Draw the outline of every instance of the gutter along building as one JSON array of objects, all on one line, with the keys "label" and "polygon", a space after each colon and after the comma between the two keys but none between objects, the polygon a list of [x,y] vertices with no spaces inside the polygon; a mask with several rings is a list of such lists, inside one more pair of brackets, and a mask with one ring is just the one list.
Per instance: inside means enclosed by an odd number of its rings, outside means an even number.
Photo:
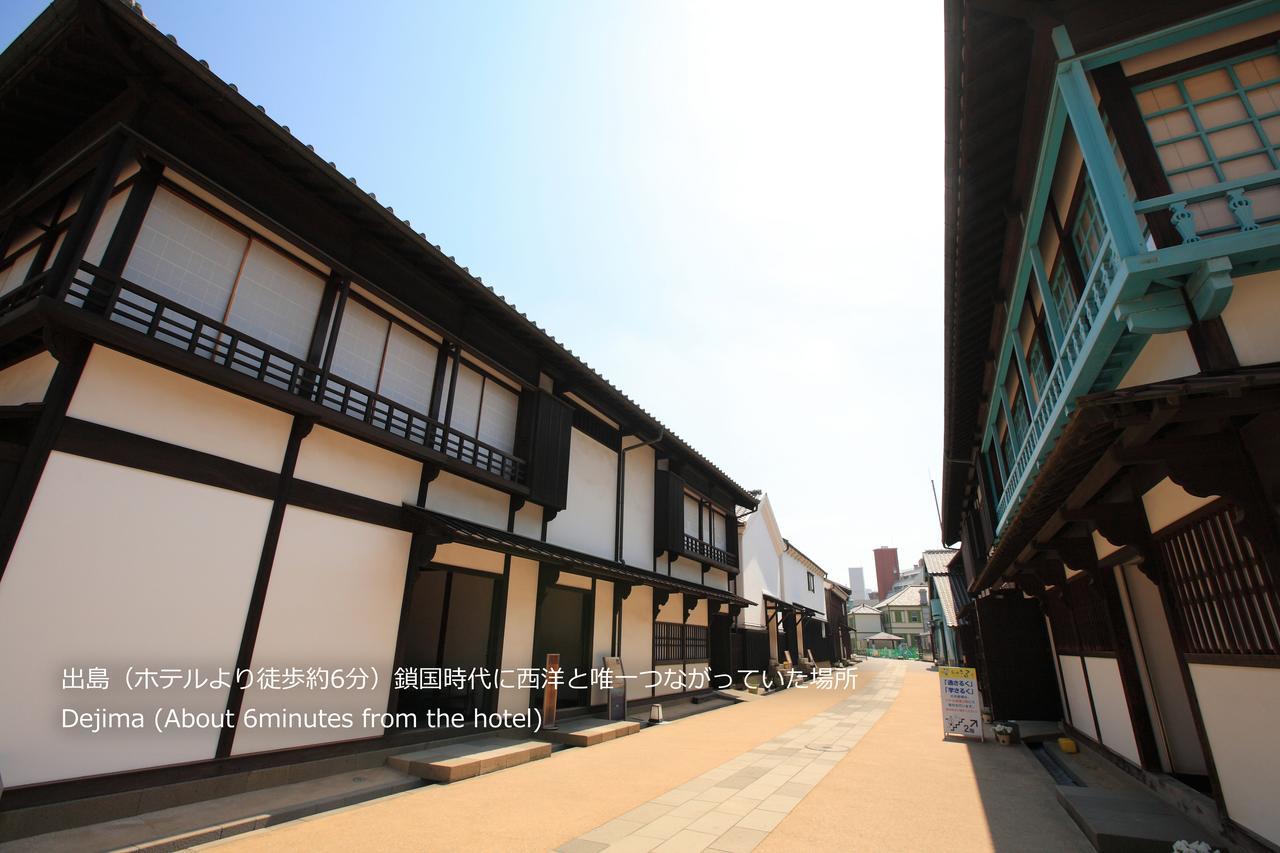
[{"label": "gutter along building", "polygon": [[[365,191],[118,0],[57,0],[0,58],[0,121],[13,131],[0,138],[0,382],[5,487],[0,526],[0,754],[4,811],[421,741],[425,733],[376,727],[253,729],[233,724],[244,709],[326,712],[456,710],[523,711],[538,702],[538,691],[515,679],[435,690],[396,689],[396,669],[513,670],[538,666],[555,651],[569,676],[620,653],[628,674],[729,672],[730,630],[742,607],[735,509],[756,507],[754,497]],[[293,668],[361,669],[377,686],[361,690],[276,692],[253,679],[153,692],[125,690],[126,668],[198,667],[202,673]],[[221,729],[84,735],[59,729],[60,708],[77,705],[146,712],[159,702],[233,719]],[[65,669],[106,668],[110,688],[81,694],[58,689]],[[652,689],[638,677],[626,685],[633,702],[685,689],[678,678]],[[603,704],[598,685],[560,690],[562,707]]]},{"label": "gutter along building", "polygon": [[1270,734],[1280,698],[1280,428],[1280,187],[1280,7],[1275,3],[1056,3],[1048,13],[955,0],[946,5],[947,92],[945,469],[942,506],[944,543],[960,542],[964,575],[975,602],[960,610],[959,655],[977,663],[985,699],[997,718],[1056,719],[1138,773],[1171,775],[1210,794],[1232,838],[1280,846],[1280,740]]}]

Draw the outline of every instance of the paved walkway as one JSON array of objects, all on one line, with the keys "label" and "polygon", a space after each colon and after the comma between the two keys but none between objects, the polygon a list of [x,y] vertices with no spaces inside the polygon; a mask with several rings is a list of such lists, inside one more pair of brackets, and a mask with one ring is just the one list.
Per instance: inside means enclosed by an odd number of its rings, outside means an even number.
[{"label": "paved walkway", "polygon": [[217,842],[243,850],[441,850],[564,851],[734,850],[1001,851],[1092,851],[1090,845],[1055,800],[1052,780],[1027,749],[943,739],[936,676],[925,664],[870,660],[859,668],[856,689],[794,689],[748,701],[586,749],[563,750],[544,760],[450,785],[428,787]]},{"label": "paved walkway", "polygon": [[868,691],[863,691],[777,736],[558,848],[561,853],[597,853],[601,851],[751,851],[815,788],[887,710],[901,688],[906,666],[894,663]]}]

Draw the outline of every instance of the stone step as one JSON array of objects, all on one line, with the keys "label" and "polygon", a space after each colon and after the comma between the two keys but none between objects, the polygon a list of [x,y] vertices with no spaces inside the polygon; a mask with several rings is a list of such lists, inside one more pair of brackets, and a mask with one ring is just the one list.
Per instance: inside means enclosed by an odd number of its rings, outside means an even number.
[{"label": "stone step", "polygon": [[1178,840],[1209,842],[1213,849],[1224,851],[1230,849],[1220,838],[1153,794],[1122,792],[1098,788],[1057,786],[1057,797],[1059,801],[1099,853],[1167,853]]},{"label": "stone step", "polygon": [[131,817],[38,835],[0,844],[5,853],[62,853],[66,851],[147,851],[151,853],[182,849],[381,797],[422,787],[421,780],[385,767],[376,767],[352,773],[346,773],[148,812]]},{"label": "stone step", "polygon": [[635,734],[641,730],[641,723],[627,720],[612,721],[591,717],[582,717],[561,721],[555,730],[543,729],[535,736],[543,740],[575,747],[590,747],[610,740]]},{"label": "stone step", "polygon": [[537,740],[517,740],[493,736],[467,740],[388,757],[387,764],[397,770],[434,782],[446,784],[545,758],[551,753],[551,744]]}]

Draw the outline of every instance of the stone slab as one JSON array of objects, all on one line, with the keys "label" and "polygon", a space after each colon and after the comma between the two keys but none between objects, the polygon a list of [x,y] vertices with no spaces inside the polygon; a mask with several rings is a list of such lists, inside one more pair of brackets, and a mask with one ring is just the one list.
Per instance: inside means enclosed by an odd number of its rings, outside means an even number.
[{"label": "stone slab", "polygon": [[1178,840],[1207,840],[1215,849],[1226,850],[1226,845],[1212,833],[1154,795],[1072,786],[1057,786],[1057,799],[1099,853],[1167,853]]},{"label": "stone slab", "polygon": [[589,747],[618,738],[638,733],[641,728],[640,723],[628,720],[618,721],[602,720],[598,718],[584,717],[561,722],[556,730],[540,730],[535,737],[539,739],[575,747]]},{"label": "stone slab", "polygon": [[552,752],[550,743],[537,740],[515,740],[498,737],[484,737],[388,757],[387,764],[397,770],[433,782],[448,784],[547,757]]}]

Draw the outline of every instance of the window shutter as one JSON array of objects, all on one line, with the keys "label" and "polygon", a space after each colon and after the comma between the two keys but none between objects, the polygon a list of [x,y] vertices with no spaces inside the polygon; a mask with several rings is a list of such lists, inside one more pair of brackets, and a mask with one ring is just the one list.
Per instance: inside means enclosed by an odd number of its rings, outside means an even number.
[{"label": "window shutter", "polygon": [[381,376],[380,393],[386,397],[422,413],[428,413],[437,358],[437,347],[398,325],[393,325],[390,331]]},{"label": "window shutter", "polygon": [[390,322],[353,300],[349,300],[344,308],[330,371],[335,377],[361,386],[370,391],[376,391]]},{"label": "window shutter", "polygon": [[460,363],[457,374],[456,386],[452,389],[453,397],[450,413],[450,426],[469,436],[477,436],[484,379],[482,374]]},{"label": "window shutter", "polygon": [[655,486],[655,503],[654,538],[655,556],[665,551],[681,551],[685,526],[685,484],[683,479],[669,470],[660,469],[656,471]]},{"label": "window shutter", "polygon": [[530,454],[528,482],[531,501],[554,510],[563,510],[567,504],[568,471],[573,413],[572,407],[545,391],[538,391],[533,420],[532,450]]}]

